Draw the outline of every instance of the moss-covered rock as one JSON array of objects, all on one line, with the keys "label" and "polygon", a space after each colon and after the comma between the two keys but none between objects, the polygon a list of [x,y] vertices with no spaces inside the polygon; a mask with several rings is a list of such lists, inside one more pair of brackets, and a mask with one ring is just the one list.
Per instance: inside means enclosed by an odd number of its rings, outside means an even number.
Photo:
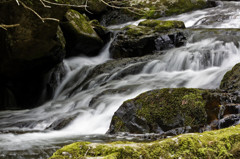
[{"label": "moss-covered rock", "polygon": [[50,159],[59,159],[78,158],[99,157],[107,159],[107,158],[122,159],[142,158],[146,159],[161,158],[239,158],[240,130],[240,125],[236,126],[216,131],[211,131],[202,133],[198,133],[186,134],[170,138],[152,142],[148,143],[119,142],[115,142],[106,144],[97,144],[86,142],[79,142],[68,145],[56,151]]},{"label": "moss-covered rock", "polygon": [[[5,30],[2,28],[0,28],[1,43],[1,47],[0,60],[0,75],[10,76],[15,73],[16,74],[25,70],[32,69],[36,69],[36,67],[42,67],[42,69],[47,66],[58,63],[63,57],[62,53],[59,53],[61,48],[61,44],[57,40],[56,36],[57,28],[59,23],[54,20],[45,20],[45,23],[30,10],[23,7],[23,5],[18,6],[16,1],[7,1],[0,4],[0,24],[19,24],[19,26]],[[45,8],[39,1],[32,1],[23,0],[22,3],[29,6],[33,9],[40,15],[44,18],[53,18],[61,20],[67,10],[66,7],[54,6],[50,9]],[[46,62],[49,58],[50,63],[44,63],[43,57]],[[32,65],[31,61],[34,61]]]},{"label": "moss-covered rock", "polygon": [[230,91],[239,91],[240,89],[240,63],[236,64],[232,69],[233,70],[228,71],[224,76],[221,82],[220,89],[224,89]]},{"label": "moss-covered rock", "polygon": [[[65,53],[64,47],[60,42],[59,38],[56,33],[59,24],[58,20],[62,19],[67,10],[67,8],[63,6],[51,5],[51,9],[44,7],[40,1],[30,0],[21,0],[21,4],[19,6],[15,0],[9,0],[0,2],[0,24],[12,25],[19,24],[15,27],[5,29],[0,27],[0,81],[2,90],[6,89],[8,93],[4,93],[0,98],[6,96],[5,99],[0,99],[1,109],[14,106],[10,103],[9,103],[7,98],[12,99],[17,106],[27,108],[34,106],[36,106],[44,84],[45,76],[49,70],[50,70],[63,60]],[[27,7],[31,8],[43,18],[47,18],[41,20],[34,12],[27,8]]]},{"label": "moss-covered rock", "polygon": [[[131,100],[125,101],[115,113],[112,119],[108,133],[128,132],[133,133],[164,133],[174,129],[186,127],[190,126],[192,130],[190,131],[193,132],[204,131],[206,126],[210,125],[213,129],[221,127],[211,125],[214,120],[216,124],[220,119],[219,115],[221,111],[221,105],[225,105],[228,104],[223,102],[233,97],[230,94],[222,93],[218,91],[210,90],[191,89],[183,88],[179,88],[171,89],[167,88],[165,89],[155,90],[144,93]],[[222,113],[222,115],[226,115],[227,111]],[[240,119],[237,117],[237,121]],[[229,107],[227,110],[231,109]],[[234,124],[235,122],[231,123]]]},{"label": "moss-covered rock", "polygon": [[185,28],[184,22],[178,21],[170,21],[150,20],[146,20],[142,22],[137,26],[131,25],[126,27],[121,31],[117,35],[117,36],[111,45],[110,49],[110,53],[113,58],[133,57],[146,55],[147,54],[152,54],[153,52],[167,49],[184,45],[186,39],[182,32],[177,29],[181,29]]},{"label": "moss-covered rock", "polygon": [[80,54],[84,54],[88,56],[91,56],[96,55],[103,45],[103,41],[102,40],[94,30],[90,23],[87,20],[83,15],[78,12],[74,10],[70,10],[65,14],[66,22],[63,22],[61,25],[64,35],[66,39],[66,44],[67,56],[70,56]]},{"label": "moss-covered rock", "polygon": [[139,19],[141,18],[154,19],[165,16],[168,16],[182,13],[194,10],[199,9],[205,8],[210,6],[214,6],[214,4],[212,3],[208,3],[208,1],[204,0],[152,0],[121,0],[122,3],[115,3],[113,1],[113,5],[118,6],[123,9],[117,9],[109,10],[108,14],[105,15],[103,19],[103,23],[107,25],[117,24],[119,23],[123,23],[127,21]]}]

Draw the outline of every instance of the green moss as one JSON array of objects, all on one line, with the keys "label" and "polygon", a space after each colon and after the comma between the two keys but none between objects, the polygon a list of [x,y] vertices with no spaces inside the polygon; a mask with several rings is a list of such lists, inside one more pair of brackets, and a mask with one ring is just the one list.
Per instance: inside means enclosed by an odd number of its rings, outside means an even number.
[{"label": "green moss", "polygon": [[152,29],[148,27],[140,26],[128,25],[130,26],[125,27],[124,30],[126,30],[126,34],[131,36],[134,37],[140,36],[152,33],[153,31]]},{"label": "green moss", "polygon": [[236,143],[232,146],[232,148],[230,152],[233,156],[233,157],[237,159],[238,158],[240,158],[240,142]]},{"label": "green moss", "polygon": [[185,26],[183,22],[181,21],[170,21],[152,20],[146,20],[140,23],[139,22],[139,26],[131,25],[125,27],[124,29],[126,32],[126,34],[131,36],[134,37],[140,36],[147,35],[157,32],[164,32],[170,30],[170,29],[185,28]]},{"label": "green moss", "polygon": [[113,129],[117,132],[125,132],[125,128],[126,129],[124,122],[117,116],[114,116],[112,119],[112,123],[113,121],[115,128]]},{"label": "green moss", "polygon": [[65,146],[56,152],[55,152],[51,158],[52,159],[67,159],[71,158],[76,159],[74,158],[83,159],[85,156],[85,154],[89,149],[88,145],[91,143],[87,142],[76,142],[78,143],[74,143],[70,145]]},{"label": "green moss", "polygon": [[179,88],[177,89],[164,89],[152,91],[148,93],[145,93],[135,98],[134,102],[140,105],[140,109],[136,112],[139,118],[145,118],[149,124],[157,123],[158,121],[162,121],[164,125],[175,124],[176,120],[183,119],[183,126],[192,126],[206,123],[206,118],[205,101],[203,100],[202,95],[205,91],[196,89]]},{"label": "green moss", "polygon": [[220,159],[227,158],[238,158],[240,149],[240,125],[232,127],[215,131],[211,131],[202,133],[187,134],[181,135],[175,137],[152,142],[150,143],[136,143],[130,142],[102,144],[91,144],[87,142],[79,142],[66,146],[54,153],[50,159],[66,159],[68,158],[79,159],[87,157],[101,157],[109,159],[123,159],[142,158],[146,159],[171,158],[184,158],[188,159],[209,158],[216,158]]},{"label": "green moss", "polygon": [[236,64],[232,69],[233,70],[228,71],[224,76],[222,80],[220,85],[220,89],[224,89],[231,90],[235,91],[235,90],[239,89],[240,85],[240,75],[239,77],[240,71],[239,72],[240,68],[239,70],[240,66],[240,63]]},{"label": "green moss", "polygon": [[154,28],[154,30],[159,31],[171,29],[176,28],[185,28],[185,26],[183,22],[181,21],[169,21],[153,20],[146,20],[144,21],[140,23],[139,22],[139,26],[144,26],[152,28]]},{"label": "green moss", "polygon": [[76,11],[71,9],[67,12],[66,17],[70,22],[71,23],[73,28],[80,32],[84,34],[90,34],[90,35],[95,33],[95,32],[91,26],[88,22],[83,15]]}]

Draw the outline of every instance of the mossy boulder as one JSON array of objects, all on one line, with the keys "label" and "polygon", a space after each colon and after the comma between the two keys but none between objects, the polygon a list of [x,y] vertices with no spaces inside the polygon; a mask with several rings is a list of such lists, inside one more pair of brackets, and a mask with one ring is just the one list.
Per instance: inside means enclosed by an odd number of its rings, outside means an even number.
[{"label": "mossy boulder", "polygon": [[150,20],[146,20],[142,22],[137,26],[131,25],[126,27],[121,31],[117,35],[110,48],[110,53],[113,58],[134,57],[139,56],[143,56],[147,54],[151,54],[157,51],[168,49],[170,48],[182,46],[185,42],[186,39],[183,33],[180,29],[184,29],[185,27],[184,23],[180,21],[170,21]]},{"label": "mossy boulder", "polygon": [[63,31],[65,39],[66,39],[66,46],[67,56],[71,56],[75,55],[84,54],[88,56],[92,56],[97,55],[99,50],[101,49],[103,45],[103,41],[98,35],[93,28],[84,15],[83,15],[78,12],[74,10],[70,10],[65,14],[66,21],[61,23],[61,27]]},{"label": "mossy boulder", "polygon": [[[65,55],[64,47],[60,41],[60,39],[57,35],[58,26],[59,24],[58,20],[62,20],[68,8],[63,6],[51,5],[51,9],[44,7],[40,1],[21,0],[21,4],[19,6],[15,0],[8,0],[6,1],[1,1],[0,6],[0,24],[11,25],[18,24],[14,27],[10,28],[0,28],[0,73],[1,93],[3,93],[0,100],[1,110],[4,106],[6,108],[21,107],[28,108],[33,106],[37,106],[38,100],[41,94],[47,73],[49,71],[62,61]],[[31,8],[43,18],[49,18],[47,19],[40,19],[34,12],[27,8],[27,7]],[[11,100],[13,102],[7,102]],[[49,1],[55,2],[54,0]]]},{"label": "mossy boulder", "polygon": [[[27,71],[32,70],[37,71],[36,69],[44,70],[45,67],[47,70],[52,67],[57,63],[61,62],[64,56],[62,52],[61,53],[62,45],[58,40],[56,35],[58,26],[58,22],[54,20],[45,20],[44,22],[30,10],[23,7],[23,5],[18,6],[17,1],[7,1],[0,4],[0,24],[18,24],[20,25],[6,30],[0,28],[1,45],[0,64],[0,75],[8,76],[13,76],[16,74],[22,74],[23,71]],[[45,8],[39,1],[33,1],[23,0],[22,3],[33,9],[40,15],[44,18],[53,18],[61,20],[67,10],[66,7],[56,6],[50,6],[53,8],[49,9]]]},{"label": "mossy boulder", "polygon": [[240,146],[240,125],[220,130],[201,133],[186,134],[170,138],[152,142],[148,143],[121,142],[116,142],[104,144],[98,144],[86,142],[77,142],[66,146],[56,151],[50,159],[57,159],[80,158],[110,158],[119,159],[134,158],[138,159],[145,158],[143,159],[164,158],[239,158]]},{"label": "mossy boulder", "polygon": [[223,93],[217,91],[211,90],[190,89],[184,88],[174,88],[176,89],[164,88],[166,89],[155,90],[144,93],[131,100],[125,101],[115,113],[112,119],[108,133],[112,134],[120,132],[139,133],[163,133],[179,128],[188,127],[190,126],[192,132],[204,131],[204,128],[208,125],[214,129],[218,127],[211,125],[213,121],[218,123],[221,106],[222,105],[228,104],[224,102],[233,97],[229,94]]},{"label": "mossy boulder", "polygon": [[129,21],[143,18],[152,19],[161,18],[159,17],[174,15],[198,9],[201,9],[212,6],[215,6],[215,3],[211,2],[211,3],[205,0],[157,0],[126,0],[121,3],[113,2],[112,4],[116,6],[119,6],[120,9],[115,9],[109,10],[109,12],[104,16],[103,17],[102,23],[106,25],[110,25],[122,23]]},{"label": "mossy boulder", "polygon": [[228,71],[224,76],[222,80],[220,85],[220,89],[224,89],[226,90],[235,92],[235,91],[239,92],[240,90],[240,63],[236,64],[232,69],[233,70]]}]

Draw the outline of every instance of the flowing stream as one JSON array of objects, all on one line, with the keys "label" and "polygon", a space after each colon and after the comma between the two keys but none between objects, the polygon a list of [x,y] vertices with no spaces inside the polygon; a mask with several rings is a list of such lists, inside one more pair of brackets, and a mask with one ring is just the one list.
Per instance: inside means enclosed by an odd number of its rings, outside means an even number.
[{"label": "flowing stream", "polygon": [[[218,88],[223,75],[236,64],[240,62],[240,53],[239,42],[229,40],[225,41],[212,36],[196,40],[193,34],[188,40],[185,46],[178,48],[174,48],[165,52],[140,58],[116,60],[109,61],[109,48],[113,39],[105,46],[98,57],[78,57],[64,61],[64,64],[67,71],[67,75],[57,89],[53,100],[48,102],[41,106],[30,110],[8,111],[4,111],[0,112],[0,158],[46,158],[52,155],[55,150],[66,144],[78,141],[102,142],[118,140],[122,137],[118,136],[105,135],[110,124],[111,118],[114,113],[125,100],[133,98],[145,91],[155,89],[171,87],[206,88]],[[217,7],[192,12],[162,19],[167,20],[183,20],[188,28],[240,28],[240,2],[220,2]],[[110,29],[120,28],[128,24],[123,24],[116,26],[109,26]],[[129,24],[138,24],[138,22],[130,22]],[[105,71],[95,71],[100,68]]]}]

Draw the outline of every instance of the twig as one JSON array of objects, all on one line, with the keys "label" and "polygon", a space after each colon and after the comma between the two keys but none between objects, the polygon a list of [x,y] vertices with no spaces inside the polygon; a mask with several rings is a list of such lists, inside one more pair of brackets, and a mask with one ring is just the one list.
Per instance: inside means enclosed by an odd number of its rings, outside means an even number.
[{"label": "twig", "polygon": [[86,157],[88,152],[91,148],[90,146],[87,151],[85,153],[84,157]]},{"label": "twig", "polygon": [[50,8],[52,7],[47,5],[41,0],[40,1],[45,8]]},{"label": "twig", "polygon": [[87,9],[88,0],[86,0],[85,7],[86,5],[85,9],[88,13],[92,14],[94,14]]},{"label": "twig", "polygon": [[15,24],[9,25],[1,24],[0,27],[1,28],[5,30],[7,30],[7,28],[11,28],[20,26],[20,24]]},{"label": "twig", "polygon": [[41,20],[44,24],[45,20],[50,20],[59,22],[59,20],[54,18],[43,18],[35,11],[31,8],[27,6],[21,1],[19,1],[22,6],[27,9],[31,11],[40,19],[41,19]]},{"label": "twig", "polygon": [[100,0],[101,2],[108,6],[112,8],[121,9],[125,9],[135,14],[140,15],[145,15],[141,13],[146,12],[144,11],[141,9],[140,9],[133,7],[128,7],[120,6],[112,5],[108,3],[103,0]]},{"label": "twig", "polygon": [[84,8],[88,6],[85,5],[74,5],[68,4],[56,3],[45,0],[42,0],[43,2],[54,5],[61,6],[73,7]]},{"label": "twig", "polygon": [[18,0],[16,0],[17,4],[20,5]]}]

